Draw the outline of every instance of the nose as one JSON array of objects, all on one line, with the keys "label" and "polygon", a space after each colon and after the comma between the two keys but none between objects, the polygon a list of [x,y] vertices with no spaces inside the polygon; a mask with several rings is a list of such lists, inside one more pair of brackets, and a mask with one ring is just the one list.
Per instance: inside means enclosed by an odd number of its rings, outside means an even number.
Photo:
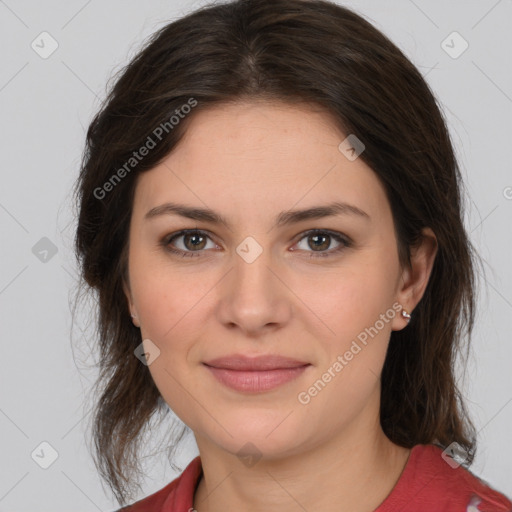
[{"label": "nose", "polygon": [[235,253],[233,259],[233,267],[219,284],[220,290],[220,296],[217,308],[217,317],[223,325],[232,330],[237,329],[247,337],[258,337],[268,332],[282,329],[290,320],[292,312],[291,293],[285,285],[286,281],[276,265],[272,265],[271,252],[265,249],[252,263]]}]

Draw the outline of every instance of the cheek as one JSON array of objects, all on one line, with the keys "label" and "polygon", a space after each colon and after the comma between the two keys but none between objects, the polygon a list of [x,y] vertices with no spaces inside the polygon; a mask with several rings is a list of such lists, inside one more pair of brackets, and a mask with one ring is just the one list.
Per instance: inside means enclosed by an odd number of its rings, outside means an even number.
[{"label": "cheek", "polygon": [[373,260],[371,265],[351,266],[349,271],[333,274],[328,287],[310,287],[308,302],[312,310],[320,312],[319,316],[330,329],[323,328],[327,335],[317,337],[318,343],[322,345],[322,356],[315,373],[301,395],[303,400],[311,400],[304,408],[313,417],[323,417],[325,411],[339,411],[337,419],[333,421],[329,428],[337,428],[349,418],[356,416],[370,401],[378,397],[379,378],[386,355],[392,319],[396,313],[392,307],[393,299],[393,291],[389,279],[389,269]]},{"label": "cheek", "polygon": [[305,304],[322,321],[320,324],[326,340],[338,339],[347,341],[352,339],[367,327],[372,325],[391,307],[394,297],[394,291],[389,262],[371,254],[364,257],[354,256],[354,261],[346,264],[343,268],[308,279],[298,275],[293,286],[298,292],[299,297],[303,298]]},{"label": "cheek", "polygon": [[162,250],[140,250],[134,245],[130,255],[130,282],[139,317],[141,322],[143,336],[152,339],[158,340],[161,344],[166,345],[176,338],[177,331],[183,334],[184,330],[193,329],[196,324],[194,317],[201,309],[201,301],[207,294],[213,283],[209,283],[208,274],[203,272],[201,276],[190,267],[181,267],[178,271],[176,265],[172,265]]},{"label": "cheek", "polygon": [[[393,280],[396,262],[393,258],[393,248],[389,247],[386,254],[382,247],[356,256],[343,268],[331,273],[328,280],[316,283],[320,286],[314,286],[310,283],[302,290],[306,294],[311,309],[319,312],[319,316],[329,329],[322,329],[329,334],[316,338],[323,346],[323,356],[314,378],[311,382],[313,393],[317,392],[312,408],[320,410],[342,407],[347,417],[356,414],[375,392],[386,355],[391,329],[392,321],[396,313],[392,306],[394,302],[394,293]],[[326,391],[316,392],[315,379],[320,379],[319,390],[326,383]]]},{"label": "cheek", "polygon": [[213,283],[209,284],[206,274],[201,278],[191,270],[176,271],[158,252],[142,251],[138,252],[135,247],[130,255],[130,282],[141,325],[141,338],[151,340],[158,348],[160,352],[148,368],[155,385],[170,408],[187,424],[197,422],[196,411],[190,407],[190,391],[192,387],[188,379],[188,355],[195,342],[200,336],[200,330],[203,323],[199,317],[204,314],[205,296]]}]

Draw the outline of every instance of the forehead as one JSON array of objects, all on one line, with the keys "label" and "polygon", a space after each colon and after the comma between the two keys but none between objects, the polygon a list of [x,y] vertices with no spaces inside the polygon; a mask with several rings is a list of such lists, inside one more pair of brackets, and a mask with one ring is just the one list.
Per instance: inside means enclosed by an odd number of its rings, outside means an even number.
[{"label": "forehead", "polygon": [[359,158],[351,162],[337,147],[347,137],[337,127],[332,117],[319,109],[276,102],[257,101],[222,105],[194,113],[183,138],[166,159],[153,169],[139,176],[136,194],[136,205],[148,209],[168,201],[177,201],[210,208],[230,214],[243,212],[260,217],[270,212],[296,207],[302,208],[334,201],[345,201],[354,204],[374,216],[389,208],[383,187],[373,170]]},{"label": "forehead", "polygon": [[[245,146],[245,142],[258,141],[269,144],[278,136],[280,143],[293,142],[298,137],[304,137],[311,138],[313,142],[319,138],[324,139],[330,136],[338,139],[342,134],[336,127],[334,118],[322,107],[303,103],[293,104],[277,101],[253,100],[255,101],[240,101],[212,106],[197,113],[192,120],[193,129],[188,132],[189,137],[197,142],[210,143],[214,141],[221,141],[225,144],[242,144],[245,150],[251,149]],[[213,127],[221,131],[212,131]]]}]

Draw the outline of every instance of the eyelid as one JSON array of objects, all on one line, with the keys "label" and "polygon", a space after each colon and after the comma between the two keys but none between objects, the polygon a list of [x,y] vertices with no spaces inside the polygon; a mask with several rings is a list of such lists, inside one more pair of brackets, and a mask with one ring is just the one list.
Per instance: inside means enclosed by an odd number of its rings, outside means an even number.
[{"label": "eyelid", "polygon": [[350,238],[346,235],[344,233],[328,229],[317,228],[313,228],[302,232],[297,235],[296,240],[299,241],[308,236],[314,234],[326,234],[336,239],[339,239],[344,242],[348,244],[352,242]]}]

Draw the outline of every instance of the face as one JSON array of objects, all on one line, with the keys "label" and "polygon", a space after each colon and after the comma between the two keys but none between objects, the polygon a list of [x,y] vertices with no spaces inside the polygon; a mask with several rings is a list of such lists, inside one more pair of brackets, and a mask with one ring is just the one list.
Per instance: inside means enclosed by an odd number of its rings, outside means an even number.
[{"label": "face", "polygon": [[[384,190],[375,173],[359,158],[349,159],[338,147],[347,135],[339,132],[325,113],[278,103],[261,102],[217,106],[195,115],[183,140],[162,164],[138,177],[130,229],[128,300],[148,352],[158,354],[147,368],[169,407],[193,430],[198,440],[234,454],[249,442],[268,458],[299,453],[339,436],[365,435],[378,417],[381,372],[391,331],[407,325],[397,312],[399,301],[408,309],[399,262],[392,215]],[[187,208],[211,210],[215,215],[185,215],[168,206],[170,202]],[[319,210],[300,215],[291,212],[328,207],[337,202],[349,205],[330,212]],[[250,366],[258,356],[280,356],[286,360],[268,359],[266,368]]]}]

